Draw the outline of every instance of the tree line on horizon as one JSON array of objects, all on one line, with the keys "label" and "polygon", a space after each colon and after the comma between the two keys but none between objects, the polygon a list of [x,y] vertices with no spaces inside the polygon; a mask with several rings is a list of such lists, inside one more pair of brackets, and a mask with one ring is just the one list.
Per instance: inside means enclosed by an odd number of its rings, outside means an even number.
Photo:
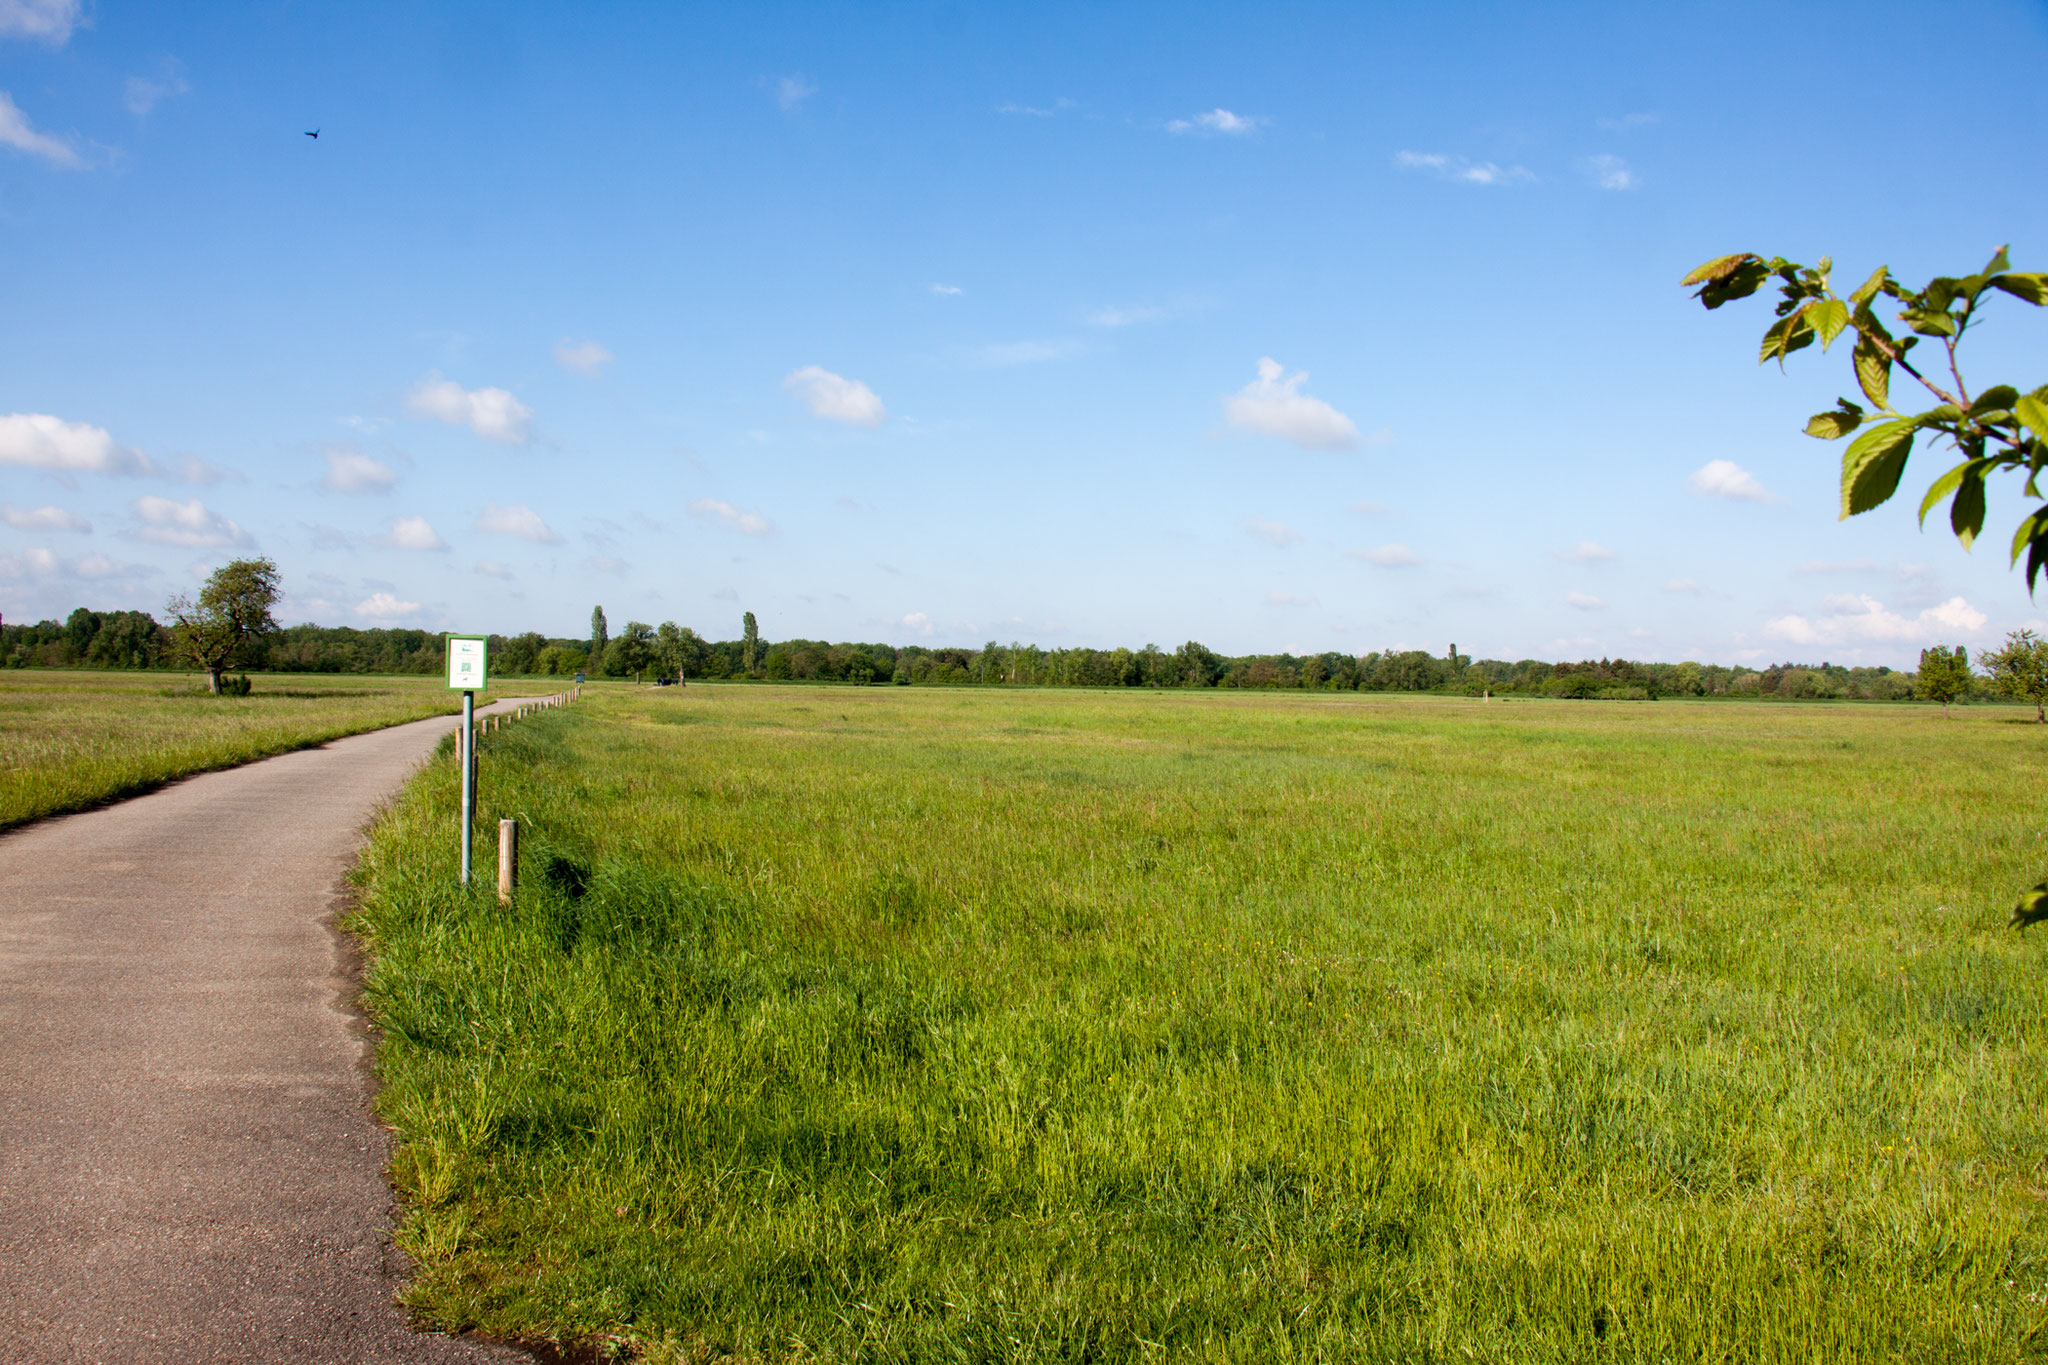
[{"label": "tree line on horizon", "polygon": [[[1646,700],[1666,696],[1902,700],[1916,695],[1917,673],[1883,667],[1785,662],[1761,666],[1643,662],[1620,659],[1565,661],[1476,659],[1452,646],[1442,656],[1419,650],[1227,656],[1190,641],[1177,648],[1057,648],[990,641],[978,648],[761,638],[752,612],[744,614],[739,638],[714,642],[670,621],[654,627],[634,620],[612,635],[600,606],[587,639],[549,637],[537,632],[489,635],[491,670],[495,676],[664,677],[954,686],[1149,687],[1527,695],[1573,698]],[[0,661],[9,667],[69,667],[172,670],[189,666],[174,649],[171,629],[143,611],[97,612],[80,607],[63,620],[0,626]],[[435,675],[444,665],[443,635],[419,629],[334,627],[302,624],[267,633],[251,643],[238,665],[250,671]],[[1965,668],[1946,684],[1952,700],[1991,695],[1994,681]],[[1942,677],[1953,675],[1959,651],[1943,652]]]}]

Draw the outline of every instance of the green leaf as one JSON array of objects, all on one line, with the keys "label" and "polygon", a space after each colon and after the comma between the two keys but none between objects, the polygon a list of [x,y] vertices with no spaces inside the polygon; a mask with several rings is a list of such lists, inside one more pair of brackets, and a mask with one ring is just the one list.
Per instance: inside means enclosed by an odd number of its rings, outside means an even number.
[{"label": "green leaf", "polygon": [[1738,253],[1708,262],[1689,274],[1683,282],[1688,285],[1697,284],[1701,286],[1696,295],[1707,309],[1715,309],[1727,302],[1754,294],[1771,276],[1771,266],[1753,253]]},{"label": "green leaf", "polygon": [[2016,531],[2011,550],[2011,562],[2016,565],[2023,551],[2031,550],[2027,567],[2027,581],[2030,594],[2034,591],[2036,578],[2048,564],[2048,504],[2043,504],[2021,523]]},{"label": "green leaf", "polygon": [[1891,360],[1869,335],[1860,335],[1851,355],[1861,391],[1880,409],[1888,408],[1888,389]]},{"label": "green leaf", "polygon": [[1807,312],[1810,323],[1819,337],[1825,351],[1849,323],[1849,305],[1838,299],[1826,299],[1814,304]]},{"label": "green leaf", "polygon": [[1988,277],[2006,271],[2009,267],[2009,260],[2006,246],[2001,246],[1980,273]]},{"label": "green leaf", "polygon": [[2007,273],[1996,276],[1988,282],[1990,286],[1998,288],[2018,298],[2036,305],[2048,304],[2048,274],[2034,273]]},{"label": "green leaf", "polygon": [[1760,348],[1759,365],[1774,357],[1779,359],[1782,365],[1784,357],[1811,344],[1815,336],[1808,315],[1815,304],[1808,302],[1801,305],[1775,323],[1765,334]]},{"label": "green leaf", "polygon": [[1838,439],[1854,431],[1861,423],[1861,413],[1835,410],[1814,415],[1805,426],[1805,434],[1821,439]]},{"label": "green leaf", "polygon": [[1981,532],[1985,515],[1984,467],[1979,463],[1972,461],[1970,471],[1964,475],[1951,505],[1951,527],[1966,550],[1973,547],[1974,541]]},{"label": "green leaf", "polygon": [[1850,295],[1851,301],[1860,306],[1866,303],[1878,293],[1888,278],[1888,267],[1880,266],[1859,288]]},{"label": "green leaf", "polygon": [[1973,462],[1965,460],[1937,479],[1924,497],[1919,513],[1919,520],[1923,528],[1926,518],[1930,511],[1959,486]]},{"label": "green leaf", "polygon": [[1743,263],[1760,259],[1753,253],[1735,253],[1710,260],[1687,274],[1681,282],[1682,286],[1699,285],[1724,279],[1735,272]]},{"label": "green leaf", "polygon": [[1954,318],[1945,311],[1928,308],[1918,308],[1905,311],[1901,316],[1915,332],[1928,336],[1953,336],[1958,333]]},{"label": "green leaf", "polygon": [[2008,385],[1998,385],[1985,390],[1971,405],[1969,412],[1972,417],[1981,418],[1993,413],[2010,411],[2019,397],[2016,389]]},{"label": "green leaf", "polygon": [[1888,500],[1896,490],[1908,458],[1917,424],[1913,418],[1900,418],[1870,427],[1847,448],[1843,457],[1841,489],[1843,519],[1869,510]]},{"label": "green leaf", "polygon": [[2014,414],[2034,436],[2038,441],[2048,441],[2048,401],[2044,401],[2042,391],[2017,398],[2011,405]]}]

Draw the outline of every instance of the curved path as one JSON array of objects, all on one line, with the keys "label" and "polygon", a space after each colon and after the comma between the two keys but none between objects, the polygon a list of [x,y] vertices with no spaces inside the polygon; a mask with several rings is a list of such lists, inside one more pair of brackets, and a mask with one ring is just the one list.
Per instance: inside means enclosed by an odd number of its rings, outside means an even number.
[{"label": "curved path", "polygon": [[368,1043],[349,1003],[356,986],[333,917],[348,866],[372,813],[459,722],[452,717],[407,724],[196,777],[110,807],[41,822],[0,837],[0,1358],[12,1362],[464,1362],[524,1360],[522,1352],[410,1331],[394,1300],[399,1262],[389,1243],[391,1197],[385,1182],[386,1138],[368,1111]]}]

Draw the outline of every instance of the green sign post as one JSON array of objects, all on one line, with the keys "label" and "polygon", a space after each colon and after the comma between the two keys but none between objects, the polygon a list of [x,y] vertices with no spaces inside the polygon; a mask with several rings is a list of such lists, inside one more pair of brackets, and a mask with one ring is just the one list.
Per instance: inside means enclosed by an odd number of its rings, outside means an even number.
[{"label": "green sign post", "polygon": [[487,636],[449,634],[446,638],[447,688],[463,692],[462,724],[458,746],[462,784],[460,808],[460,882],[467,886],[471,876],[471,850],[476,788],[476,747],[474,705],[475,692],[487,687]]}]

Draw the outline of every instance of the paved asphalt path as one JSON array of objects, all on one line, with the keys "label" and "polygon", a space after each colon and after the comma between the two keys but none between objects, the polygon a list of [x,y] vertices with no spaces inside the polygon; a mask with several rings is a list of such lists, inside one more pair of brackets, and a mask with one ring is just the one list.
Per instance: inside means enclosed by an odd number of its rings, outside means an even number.
[{"label": "paved asphalt path", "polygon": [[368,1044],[349,1003],[354,990],[346,946],[332,926],[345,871],[374,810],[458,722],[448,717],[400,726],[181,781],[148,795],[0,835],[0,1359],[12,1363],[465,1362],[526,1360],[509,1349],[411,1332],[393,1300],[401,1265],[391,1246],[386,1137],[368,1110]]}]

